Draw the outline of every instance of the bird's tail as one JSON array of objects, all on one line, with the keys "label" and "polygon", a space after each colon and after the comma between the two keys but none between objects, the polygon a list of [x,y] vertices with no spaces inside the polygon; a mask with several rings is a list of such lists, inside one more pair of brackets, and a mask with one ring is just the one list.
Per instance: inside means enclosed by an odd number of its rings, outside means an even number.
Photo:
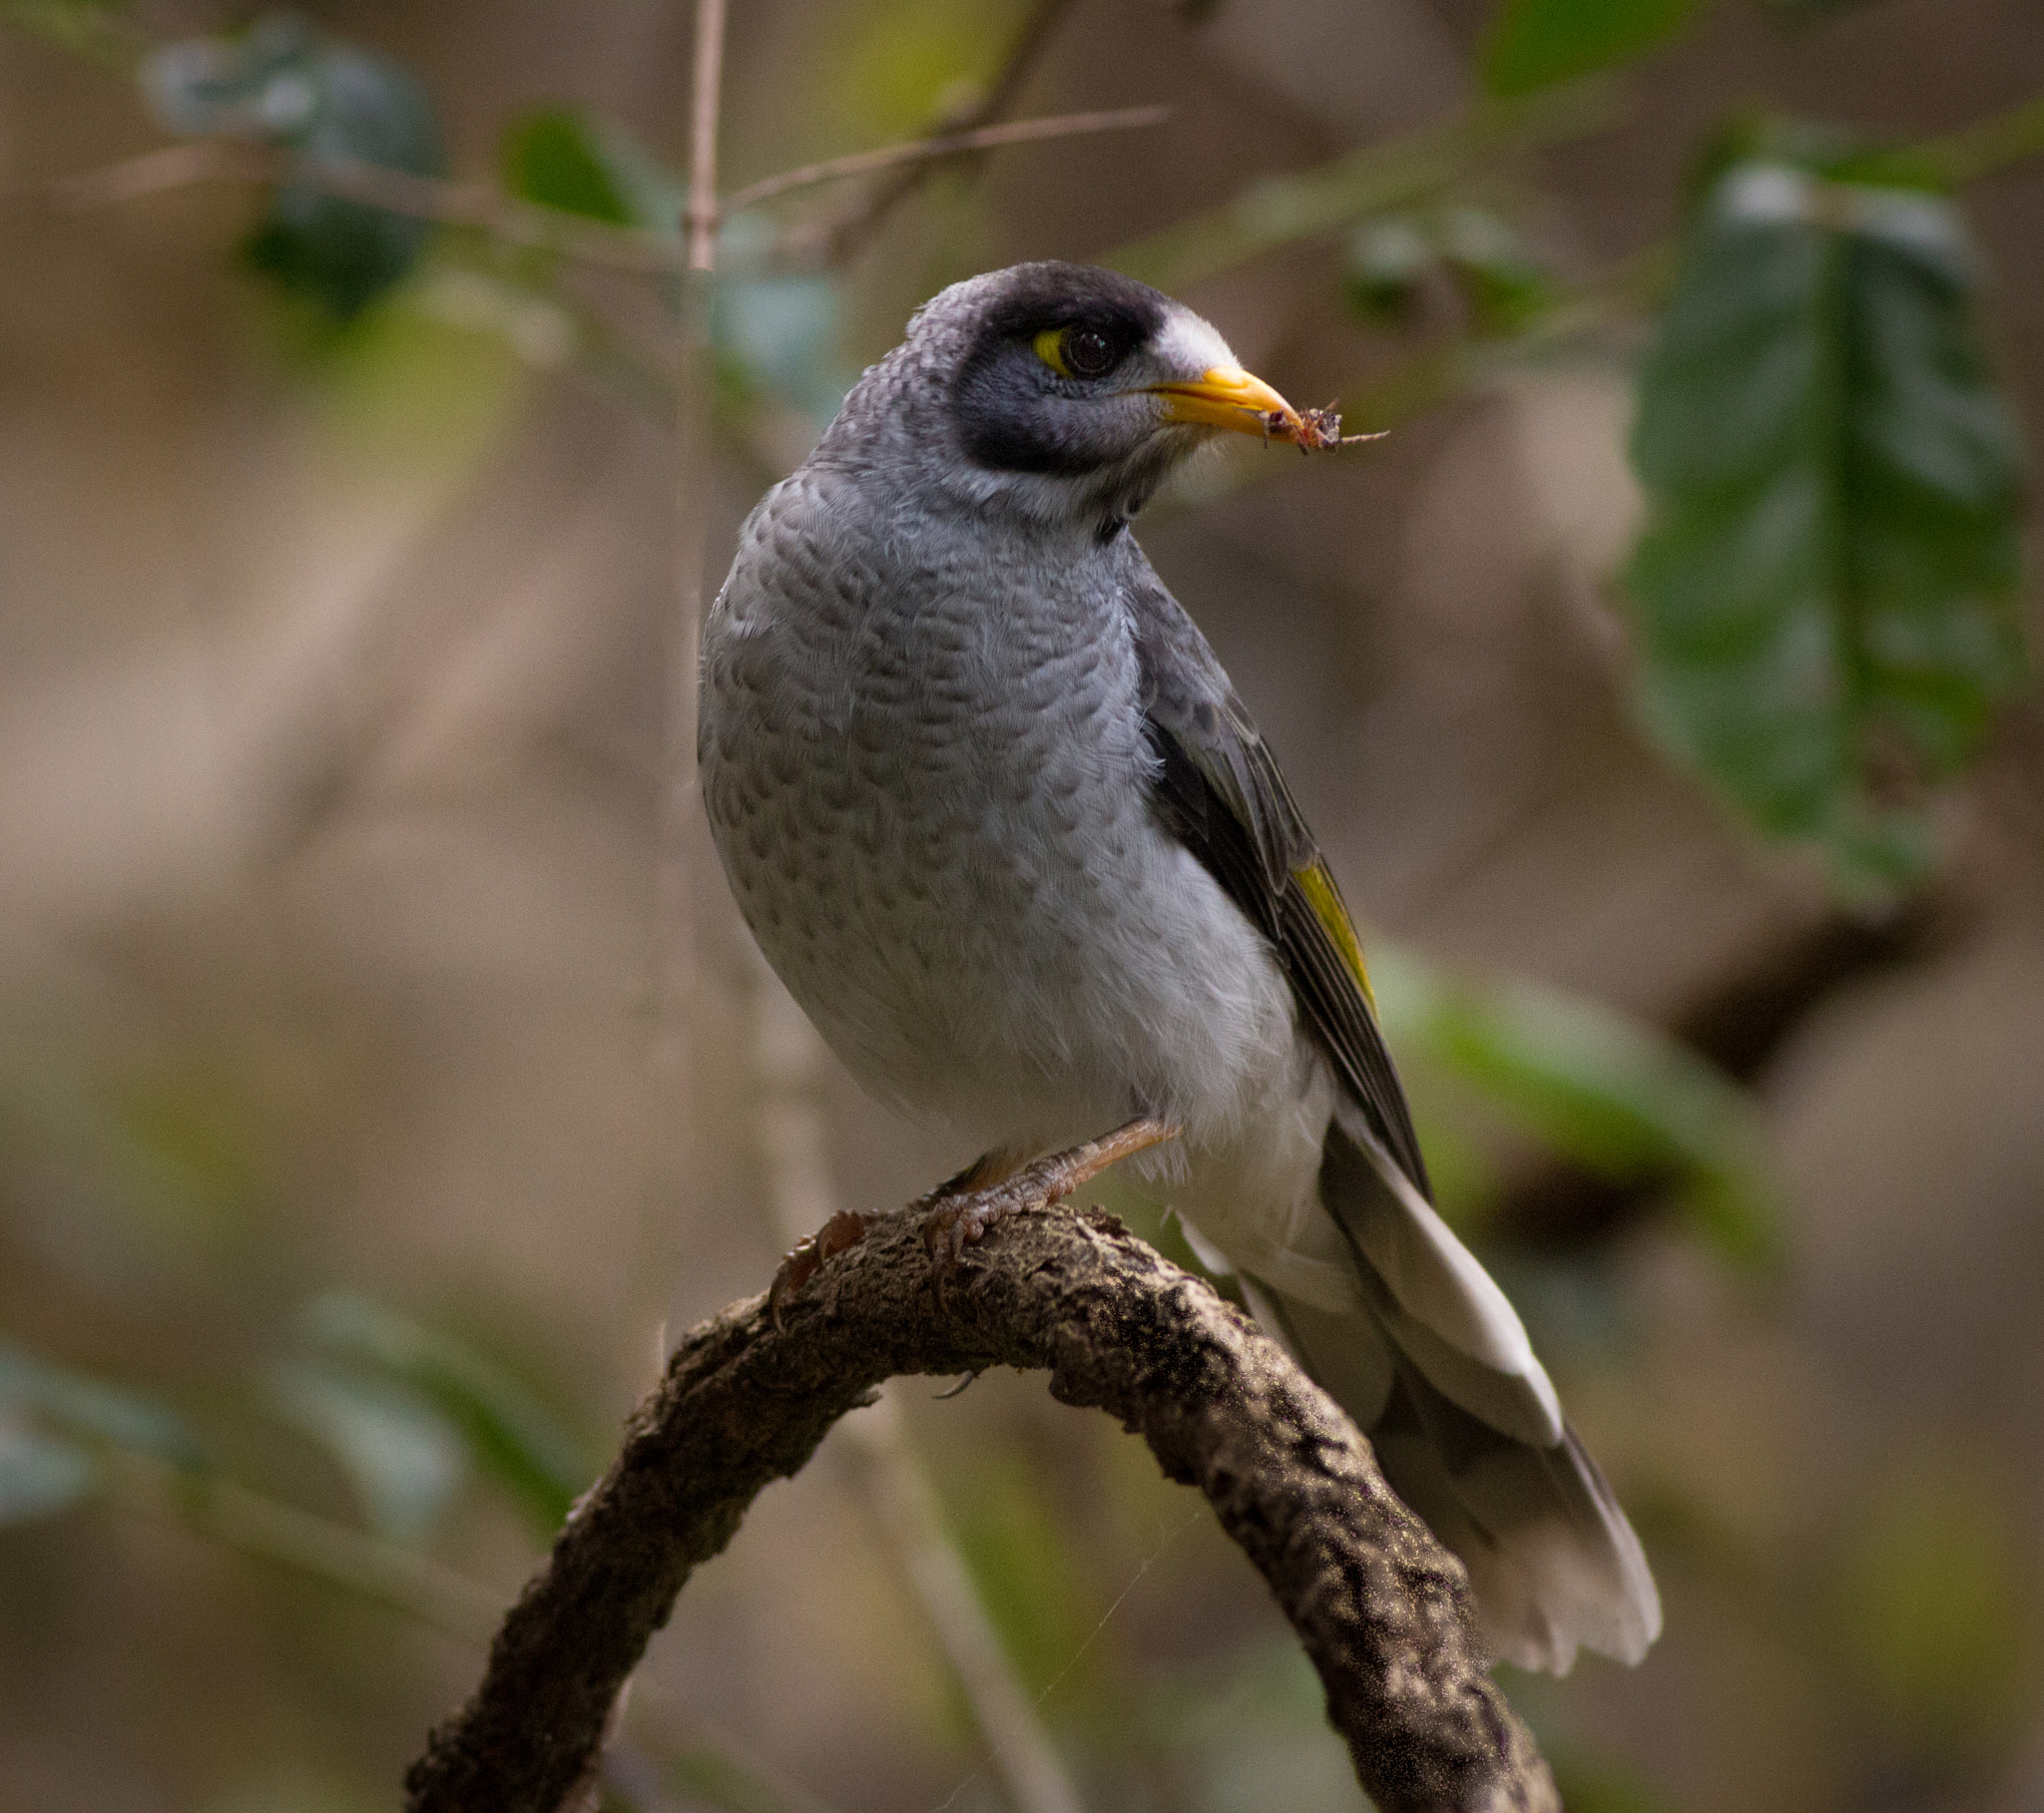
[{"label": "bird's tail", "polygon": [[1661,1628],[1660,1598],[1636,1537],[1596,1465],[1562,1417],[1554,1391],[1507,1299],[1362,1124],[1344,1127],[1345,1116],[1328,1130],[1320,1181],[1321,1201],[1346,1238],[1362,1288],[1363,1306],[1350,1312],[1327,1311],[1246,1278],[1257,1314],[1369,1435],[1388,1481],[1467,1566],[1484,1636],[1494,1654],[1519,1665],[1565,1673],[1582,1645],[1630,1663],[1640,1659]]}]

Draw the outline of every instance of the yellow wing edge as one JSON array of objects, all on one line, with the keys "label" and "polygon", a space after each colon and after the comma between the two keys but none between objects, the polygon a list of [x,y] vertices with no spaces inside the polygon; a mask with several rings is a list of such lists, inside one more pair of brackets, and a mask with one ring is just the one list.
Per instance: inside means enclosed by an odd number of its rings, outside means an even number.
[{"label": "yellow wing edge", "polygon": [[1318,920],[1331,939],[1374,1017],[1377,1009],[1358,938],[1333,878],[1324,861],[1316,861],[1310,866],[1290,871]]}]

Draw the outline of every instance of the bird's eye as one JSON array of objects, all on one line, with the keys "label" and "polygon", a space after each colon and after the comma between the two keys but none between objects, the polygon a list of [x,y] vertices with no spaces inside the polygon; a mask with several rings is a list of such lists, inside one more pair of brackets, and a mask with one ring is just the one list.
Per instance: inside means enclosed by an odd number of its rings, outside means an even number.
[{"label": "bird's eye", "polygon": [[1035,336],[1034,349],[1041,360],[1061,376],[1074,379],[1094,379],[1105,375],[1120,362],[1120,353],[1107,335],[1094,328],[1070,326],[1046,329]]}]

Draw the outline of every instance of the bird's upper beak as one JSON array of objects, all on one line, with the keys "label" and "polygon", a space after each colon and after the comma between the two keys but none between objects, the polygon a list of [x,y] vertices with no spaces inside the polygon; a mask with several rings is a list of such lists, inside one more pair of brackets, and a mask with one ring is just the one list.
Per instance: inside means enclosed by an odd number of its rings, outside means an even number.
[{"label": "bird's upper beak", "polygon": [[1304,431],[1300,416],[1275,388],[1239,367],[1211,367],[1197,381],[1165,383],[1146,387],[1164,400],[1167,422],[1212,426],[1243,433],[1276,434],[1284,439],[1302,439]]}]

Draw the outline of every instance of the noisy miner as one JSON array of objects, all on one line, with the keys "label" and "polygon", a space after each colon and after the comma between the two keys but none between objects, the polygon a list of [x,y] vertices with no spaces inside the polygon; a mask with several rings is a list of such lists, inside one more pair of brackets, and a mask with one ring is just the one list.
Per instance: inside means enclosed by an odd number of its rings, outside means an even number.
[{"label": "noisy miner", "polygon": [[1562,1410],[1515,1310],[1430,1204],[1427,1171],[1375,1015],[1358,942],[1333,878],[1226,672],[1129,533],[1130,520],[1195,448],[1228,430],[1325,446],[1332,426],[1243,370],[1214,326],[1153,288],[1100,268],[1037,261],[955,283],[914,314],[903,343],[863,374],[809,458],[753,510],[703,636],[700,734],[702,796],[733,891],[767,960],[839,1058],[872,1093],[985,1154],[963,1177],[979,1184],[1135,1119],[1179,1135],[1128,1160],[1140,1186],[1172,1206],[1203,1256],[1236,1271],[1259,1318],[1366,1431],[1393,1487],[1466,1564],[1491,1653],[1528,1667],[1566,1671],[1581,1645],[1635,1662],[1660,1631],[1659,1596],[1634,1533]]}]

